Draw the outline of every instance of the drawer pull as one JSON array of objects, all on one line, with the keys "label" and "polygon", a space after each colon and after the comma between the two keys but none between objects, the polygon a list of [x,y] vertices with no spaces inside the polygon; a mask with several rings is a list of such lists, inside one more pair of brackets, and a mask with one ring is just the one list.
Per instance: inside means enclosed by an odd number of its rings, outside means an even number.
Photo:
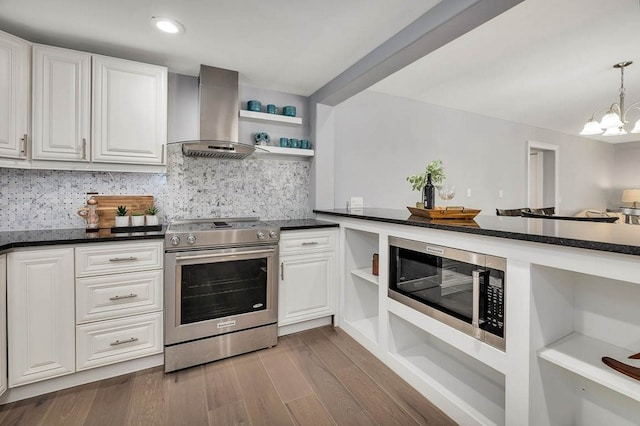
[{"label": "drawer pull", "polygon": [[117,340],[114,342],[110,343],[110,346],[116,346],[128,343],[130,343],[138,341],[139,339],[135,337],[132,337],[132,338],[125,340],[119,341],[121,340]]},{"label": "drawer pull", "polygon": [[320,244],[316,241],[311,241],[313,242],[304,242],[300,245],[304,246],[315,245]]},{"label": "drawer pull", "polygon": [[131,256],[130,257],[122,258],[117,258],[119,257],[114,258],[110,258],[109,261],[112,262],[132,261],[134,261],[138,259],[137,257]]},{"label": "drawer pull", "polygon": [[131,294],[123,296],[118,296],[110,297],[109,300],[114,301],[131,298],[133,298],[137,297],[137,294],[131,293]]}]

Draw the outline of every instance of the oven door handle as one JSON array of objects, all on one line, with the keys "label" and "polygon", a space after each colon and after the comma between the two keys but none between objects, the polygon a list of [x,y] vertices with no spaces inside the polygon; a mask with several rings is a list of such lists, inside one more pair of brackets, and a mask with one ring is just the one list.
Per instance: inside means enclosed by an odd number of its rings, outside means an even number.
[{"label": "oven door handle", "polygon": [[243,255],[266,254],[273,253],[276,251],[273,249],[267,249],[263,250],[251,250],[230,252],[220,253],[214,253],[195,255],[180,256],[176,256],[176,261],[192,260],[214,258],[227,257],[237,255]]},{"label": "oven door handle", "polygon": [[479,329],[480,292],[480,278],[481,270],[473,270],[472,273],[472,305],[472,325],[475,329]]}]

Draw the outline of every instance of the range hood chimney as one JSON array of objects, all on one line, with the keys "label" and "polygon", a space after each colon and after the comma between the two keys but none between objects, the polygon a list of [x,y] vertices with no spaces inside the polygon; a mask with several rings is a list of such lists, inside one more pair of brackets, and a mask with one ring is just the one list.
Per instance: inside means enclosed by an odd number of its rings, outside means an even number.
[{"label": "range hood chimney", "polygon": [[244,158],[253,153],[255,149],[253,145],[238,143],[238,109],[239,105],[238,84],[238,72],[209,66],[200,65],[199,89],[200,139],[195,141],[186,141],[182,143],[183,154],[189,156],[198,156],[218,158],[230,158],[239,159]]}]

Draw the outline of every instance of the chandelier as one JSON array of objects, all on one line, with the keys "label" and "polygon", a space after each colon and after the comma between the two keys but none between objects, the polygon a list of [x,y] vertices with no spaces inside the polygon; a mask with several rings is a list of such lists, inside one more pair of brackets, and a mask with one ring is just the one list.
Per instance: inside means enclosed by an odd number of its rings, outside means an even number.
[{"label": "chandelier", "polygon": [[[625,109],[624,99],[625,95],[624,80],[624,68],[634,63],[631,61],[624,61],[612,66],[621,70],[621,83],[619,91],[619,103],[612,104],[609,108],[605,108],[594,112],[591,117],[586,123],[579,135],[594,135],[613,136],[626,135],[627,133],[624,127],[627,124],[626,115],[632,108],[640,109],[640,102],[633,103]],[[630,133],[640,133],[640,118],[635,124]],[[606,111],[599,123],[595,118],[595,114]]]}]

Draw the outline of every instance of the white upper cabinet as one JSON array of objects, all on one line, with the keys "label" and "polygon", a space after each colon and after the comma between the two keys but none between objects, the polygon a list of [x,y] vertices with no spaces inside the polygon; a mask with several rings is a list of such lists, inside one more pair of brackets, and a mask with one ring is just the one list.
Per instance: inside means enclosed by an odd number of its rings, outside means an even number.
[{"label": "white upper cabinet", "polygon": [[15,158],[23,159],[27,157],[30,83],[29,79],[30,51],[30,43],[6,33],[0,31],[0,157]]},{"label": "white upper cabinet", "polygon": [[97,162],[109,162],[160,165],[165,163],[165,148],[167,137],[167,68],[109,57],[93,55],[93,123],[92,134],[93,142],[92,161]]},{"label": "white upper cabinet", "polygon": [[33,159],[76,161],[89,161],[90,153],[91,71],[91,55],[87,53],[41,45],[33,45]]}]

